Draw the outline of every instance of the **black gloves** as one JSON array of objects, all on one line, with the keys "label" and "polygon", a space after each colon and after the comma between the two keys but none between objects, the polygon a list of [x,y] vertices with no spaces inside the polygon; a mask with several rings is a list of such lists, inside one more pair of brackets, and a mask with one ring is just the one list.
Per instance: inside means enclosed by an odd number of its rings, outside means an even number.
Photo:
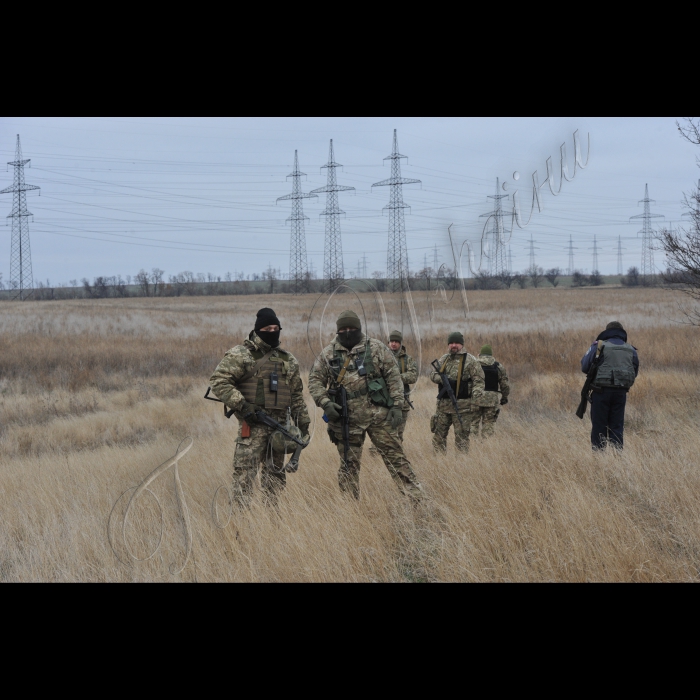
[{"label": "black gloves", "polygon": [[500,402],[500,405],[504,405],[508,403],[508,399],[504,397],[503,397]]},{"label": "black gloves", "polygon": [[244,401],[240,409],[240,413],[241,413],[244,419],[248,424],[257,423],[258,421],[255,413],[257,409],[258,410],[256,406]]}]

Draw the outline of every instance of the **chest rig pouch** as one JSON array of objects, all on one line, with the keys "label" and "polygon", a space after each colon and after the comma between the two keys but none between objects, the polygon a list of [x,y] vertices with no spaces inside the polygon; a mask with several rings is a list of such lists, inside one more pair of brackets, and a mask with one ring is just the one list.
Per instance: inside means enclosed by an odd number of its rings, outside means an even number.
[{"label": "chest rig pouch", "polygon": [[[286,351],[275,349],[256,369],[252,376],[246,376],[237,386],[246,401],[266,410],[276,410],[285,411],[291,407],[291,391],[289,385],[289,364]],[[256,362],[266,356],[260,351],[251,352]]]},{"label": "chest rig pouch", "polygon": [[[354,366],[359,376],[365,378],[365,388],[355,393],[357,396],[348,395],[348,398],[356,398],[361,395],[367,394],[373,404],[389,408],[395,403],[391,397],[385,380],[375,368],[368,343],[363,353],[358,354],[350,364],[348,368]],[[336,350],[335,356],[330,363],[331,368],[337,380],[339,368],[344,364],[343,354]]]},{"label": "chest rig pouch", "polygon": [[498,369],[500,363],[496,362],[492,365],[482,365],[485,377],[485,391],[490,392],[499,392],[499,374]]}]

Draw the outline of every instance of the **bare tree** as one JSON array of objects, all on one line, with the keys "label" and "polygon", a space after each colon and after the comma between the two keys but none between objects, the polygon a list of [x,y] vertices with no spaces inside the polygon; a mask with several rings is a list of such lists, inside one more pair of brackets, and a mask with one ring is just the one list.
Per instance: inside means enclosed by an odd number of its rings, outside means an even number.
[{"label": "bare tree", "polygon": [[477,272],[475,276],[475,285],[477,289],[487,290],[501,289],[501,278],[493,275],[489,272]]},{"label": "bare tree", "polygon": [[[669,263],[669,271],[663,277],[665,283],[673,286],[696,302],[700,302],[700,186],[684,196],[683,205],[690,220],[688,225],[675,230],[664,228],[658,233],[657,237]],[[692,117],[685,117],[682,123],[676,122],[679,131],[684,139],[696,145],[700,145],[700,119]],[[700,306],[689,309],[682,309],[687,319],[692,325],[700,325]],[[700,158],[697,163],[700,167]]]},{"label": "bare tree", "polygon": [[557,267],[550,269],[545,272],[545,277],[550,284],[554,287],[557,287],[559,283],[558,279],[561,274],[561,269]]},{"label": "bare tree", "polygon": [[151,291],[150,280],[149,274],[145,270],[141,269],[134,277],[134,281],[140,288],[142,295],[147,297],[150,296]]},{"label": "bare tree", "polygon": [[579,271],[574,271],[572,278],[572,287],[579,287],[588,286],[590,280],[588,276],[584,274]]},{"label": "bare tree", "polygon": [[533,287],[538,288],[542,283],[544,279],[544,272],[543,268],[534,265],[526,271],[527,276],[529,277]]},{"label": "bare tree", "polygon": [[513,276],[513,282],[521,289],[526,289],[528,281],[528,276],[520,273],[515,273]]},{"label": "bare tree", "polygon": [[692,117],[684,117],[682,125],[680,122],[676,121],[676,125],[683,138],[696,145],[700,145],[700,119]]},{"label": "bare tree", "polygon": [[514,275],[509,271],[503,271],[498,277],[499,281],[505,288],[510,289],[514,281]]},{"label": "bare tree", "polygon": [[153,268],[151,275],[151,280],[153,287],[153,295],[156,296],[162,293],[163,280],[164,270],[157,268]]},{"label": "bare tree", "polygon": [[592,286],[599,286],[603,283],[603,279],[601,275],[598,270],[593,270],[592,274],[589,277],[589,284]]}]

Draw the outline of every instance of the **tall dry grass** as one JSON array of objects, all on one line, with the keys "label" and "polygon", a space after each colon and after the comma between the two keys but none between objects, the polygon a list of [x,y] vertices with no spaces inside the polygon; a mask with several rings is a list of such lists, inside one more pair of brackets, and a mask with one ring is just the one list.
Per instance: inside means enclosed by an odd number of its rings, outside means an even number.
[{"label": "tall dry grass", "polygon": [[[217,405],[202,400],[208,377],[224,351],[248,333],[258,307],[272,305],[283,320],[285,342],[307,369],[313,359],[320,315],[307,298],[153,299],[0,305],[0,581],[695,581],[700,568],[699,375],[697,367],[697,329],[678,325],[674,298],[659,289],[471,292],[468,321],[454,302],[447,306],[423,295],[414,299],[421,324],[423,367],[444,351],[444,335],[455,327],[465,332],[472,352],[487,340],[512,375],[513,393],[492,441],[475,441],[467,458],[455,453],[452,443],[445,458],[433,456],[427,424],[434,405],[434,387],[420,378],[405,448],[426,489],[426,503],[415,509],[399,496],[380,460],[365,450],[360,503],[342,498],[336,484],[337,454],[327,439],[317,410],[313,440],[275,511],[256,499],[249,512],[235,513],[225,529],[218,528],[211,511],[217,487],[229,484],[236,420],[226,421]],[[590,423],[573,416],[583,376],[577,368],[582,353],[608,320],[622,320],[641,355],[642,372],[629,397],[625,451],[592,454],[589,444]],[[123,516],[125,490],[137,485],[155,467],[169,457],[186,434],[194,437],[194,448],[181,460],[180,471],[193,539],[192,553],[182,573],[173,574],[185,560],[185,537],[170,470],[135,506],[125,531],[133,553],[142,559],[156,547],[163,516],[164,536],[156,555],[147,562],[130,561],[118,536],[112,549],[107,537],[108,519]],[[331,301],[320,339],[331,336],[336,311],[364,306],[370,332],[377,336],[379,311],[373,297],[344,295]],[[385,294],[389,326],[401,325],[399,301]],[[216,508],[222,525],[226,520],[226,495],[219,489]],[[404,320],[407,343],[415,346],[415,337]],[[308,347],[306,326],[310,315],[312,347]]]}]

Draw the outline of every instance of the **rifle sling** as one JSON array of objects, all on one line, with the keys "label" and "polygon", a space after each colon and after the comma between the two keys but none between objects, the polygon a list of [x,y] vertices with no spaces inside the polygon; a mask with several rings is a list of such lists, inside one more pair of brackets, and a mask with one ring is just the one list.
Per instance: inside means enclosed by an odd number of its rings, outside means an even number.
[{"label": "rifle sling", "polygon": [[338,385],[342,385],[342,381],[346,373],[352,357],[348,354],[341,369],[339,373],[336,381]]},{"label": "rifle sling", "polygon": [[459,397],[460,393],[460,389],[463,369],[465,356],[461,354],[456,388],[455,397]]}]

